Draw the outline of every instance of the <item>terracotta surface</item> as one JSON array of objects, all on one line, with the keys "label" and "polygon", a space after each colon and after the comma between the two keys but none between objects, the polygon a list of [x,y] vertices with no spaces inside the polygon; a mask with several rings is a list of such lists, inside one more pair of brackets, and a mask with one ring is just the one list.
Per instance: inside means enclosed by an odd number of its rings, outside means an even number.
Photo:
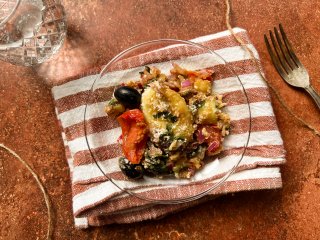
[{"label": "terracotta surface", "polygon": [[[0,141],[12,148],[26,160],[41,177],[52,199],[56,215],[54,239],[93,239],[96,233],[99,239],[320,239],[320,139],[296,122],[283,108],[272,93],[274,109],[287,151],[287,164],[282,167],[284,185],[282,190],[239,193],[222,197],[159,220],[126,225],[115,225],[83,231],[74,229],[71,208],[71,197],[68,168],[64,155],[64,150],[55,115],[49,85],[66,77],[106,63],[117,53],[134,44],[151,39],[166,38],[188,39],[203,35],[225,30],[225,1],[193,0],[184,1],[172,0],[159,1],[155,0],[105,0],[79,1],[65,0],[64,5],[68,15],[69,35],[64,47],[54,59],[34,69],[15,66],[1,62],[0,69]],[[263,40],[263,34],[281,21],[298,54],[310,73],[314,87],[320,92],[319,70],[320,54],[319,38],[320,32],[320,2],[305,0],[254,0],[236,0],[232,6],[232,25],[247,29],[252,40],[260,54],[268,79],[296,114],[320,130],[320,113],[310,98],[303,92],[288,86],[282,81],[270,62]],[[47,227],[46,207],[41,193],[32,177],[19,162],[0,150],[0,239],[44,239]]]}]

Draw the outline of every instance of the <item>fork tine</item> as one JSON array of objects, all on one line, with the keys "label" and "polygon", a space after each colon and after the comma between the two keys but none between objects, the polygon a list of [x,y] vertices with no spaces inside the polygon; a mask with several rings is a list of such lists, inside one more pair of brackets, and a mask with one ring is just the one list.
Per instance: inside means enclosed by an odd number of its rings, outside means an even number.
[{"label": "fork tine", "polygon": [[281,64],[283,68],[287,73],[291,72],[291,68],[288,65],[288,64],[284,58],[284,57],[276,41],[275,40],[274,36],[271,30],[269,30],[270,37],[275,51],[278,57],[279,61]]},{"label": "fork tine", "polygon": [[278,72],[282,77],[282,78],[286,79],[287,75],[285,71],[284,71],[280,62],[276,55],[274,53],[270,44],[266,35],[264,33],[264,37],[265,43],[267,47],[267,49],[274,65]]},{"label": "fork tine", "polygon": [[295,54],[291,45],[285,33],[281,24],[279,24],[280,31],[285,44],[288,51],[291,57],[295,63],[297,67],[303,67],[303,66],[298,58]]},{"label": "fork tine", "polygon": [[284,44],[280,37],[279,33],[276,27],[274,27],[274,32],[279,46],[284,57],[284,58],[288,64],[289,66],[292,70],[296,67],[296,65],[292,59],[289,53],[288,52],[287,48]]}]

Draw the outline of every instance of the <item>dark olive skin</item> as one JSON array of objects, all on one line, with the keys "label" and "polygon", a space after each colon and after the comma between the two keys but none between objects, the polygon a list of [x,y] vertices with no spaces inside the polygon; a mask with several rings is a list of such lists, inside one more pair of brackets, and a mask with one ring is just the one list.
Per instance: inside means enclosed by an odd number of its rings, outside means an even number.
[{"label": "dark olive skin", "polygon": [[124,86],[117,88],[114,93],[115,98],[122,104],[126,107],[130,109],[139,108],[141,101],[141,94],[135,89],[130,87]]},{"label": "dark olive skin", "polygon": [[123,157],[120,157],[119,160],[119,166],[121,170],[128,178],[133,179],[139,179],[143,177],[144,171],[143,166],[140,164],[133,164],[127,159]]}]

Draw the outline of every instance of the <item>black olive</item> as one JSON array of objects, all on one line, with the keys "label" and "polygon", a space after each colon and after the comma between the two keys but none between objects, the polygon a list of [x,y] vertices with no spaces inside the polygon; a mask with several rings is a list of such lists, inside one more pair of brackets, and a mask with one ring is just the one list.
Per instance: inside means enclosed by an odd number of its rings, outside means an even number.
[{"label": "black olive", "polygon": [[139,108],[141,101],[141,94],[135,89],[130,87],[124,86],[117,88],[114,93],[115,98],[122,104],[126,107],[130,109]]},{"label": "black olive", "polygon": [[134,179],[138,179],[143,177],[143,174],[144,170],[142,165],[140,164],[133,164],[127,159],[123,157],[120,157],[119,160],[119,166],[122,172],[129,178]]}]

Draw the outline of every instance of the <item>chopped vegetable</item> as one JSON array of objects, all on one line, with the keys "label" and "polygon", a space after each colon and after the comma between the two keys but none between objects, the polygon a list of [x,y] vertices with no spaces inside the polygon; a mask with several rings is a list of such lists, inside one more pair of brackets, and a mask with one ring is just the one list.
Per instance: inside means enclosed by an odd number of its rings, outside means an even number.
[{"label": "chopped vegetable", "polygon": [[163,153],[161,149],[156,147],[153,143],[149,142],[148,147],[145,152],[145,158],[142,164],[143,164],[145,170],[149,173],[154,175],[158,175],[160,173],[168,173],[171,171],[170,170],[167,166],[167,160],[169,156],[167,153]]},{"label": "chopped vegetable", "polygon": [[194,86],[195,90],[196,90],[205,94],[208,95],[211,93],[211,87],[212,83],[211,82],[207,80],[203,80],[199,78],[197,78],[194,83]]},{"label": "chopped vegetable", "polygon": [[134,179],[138,179],[143,177],[143,174],[144,170],[142,165],[140,164],[133,164],[127,159],[123,157],[120,157],[119,160],[119,166],[122,172],[129,178]]},{"label": "chopped vegetable", "polygon": [[196,122],[199,124],[216,124],[218,118],[216,105],[215,98],[212,96],[210,96],[206,98],[203,104],[202,103],[198,109],[196,116]]},{"label": "chopped vegetable", "polygon": [[181,82],[181,87],[184,88],[192,86],[192,84],[190,80],[183,80],[185,81]]},{"label": "chopped vegetable", "polygon": [[[221,152],[224,137],[229,134],[230,120],[229,115],[220,111],[225,105],[222,100],[222,96],[212,93],[213,70],[209,69],[195,70],[187,70],[174,63],[169,76],[163,74],[158,68],[146,66],[140,73],[140,81],[132,81],[125,83],[115,91],[115,97],[110,100],[106,108],[107,115],[118,115],[122,113],[117,119],[122,129],[122,134],[118,141],[121,145],[125,157],[119,158],[119,166],[122,172],[129,178],[134,179],[141,178],[144,174],[159,177],[166,175],[173,175],[177,178],[190,178],[204,165],[205,157],[215,155]],[[127,108],[132,109],[125,112]]]},{"label": "chopped vegetable", "polygon": [[167,119],[171,122],[175,122],[177,121],[177,117],[173,115],[167,111],[161,111],[163,112],[159,112],[153,115],[154,118],[162,118]]},{"label": "chopped vegetable", "polygon": [[106,107],[105,106],[105,111],[109,116],[114,117],[115,117],[121,114],[125,111],[125,107],[114,98],[112,98],[108,103]]},{"label": "chopped vegetable", "polygon": [[140,163],[142,157],[145,149],[148,137],[148,131],[147,126],[142,113],[139,109],[133,109],[135,110],[130,110],[124,113],[120,116],[117,119],[121,127],[122,131],[122,148],[124,153],[126,157],[131,163],[136,164]]},{"label": "chopped vegetable", "polygon": [[197,136],[199,143],[200,141],[200,137],[202,143],[206,143],[208,147],[207,150],[207,155],[210,156],[218,154],[222,149],[221,140],[222,136],[221,134],[221,130],[215,125],[199,125],[198,129],[197,130]]},{"label": "chopped vegetable", "polygon": [[[146,89],[142,95],[142,100],[141,107],[150,131],[151,140],[155,142],[159,142],[160,135],[166,132],[167,125],[171,124],[174,136],[179,136],[191,141],[193,137],[194,128],[193,125],[193,118],[191,112],[186,103],[185,99],[178,93],[165,86],[160,87],[156,85],[152,85],[150,88]],[[164,111],[170,112],[172,115],[167,114],[167,118],[162,117],[156,118],[159,114],[162,116],[165,114],[159,112],[166,112]]]}]

